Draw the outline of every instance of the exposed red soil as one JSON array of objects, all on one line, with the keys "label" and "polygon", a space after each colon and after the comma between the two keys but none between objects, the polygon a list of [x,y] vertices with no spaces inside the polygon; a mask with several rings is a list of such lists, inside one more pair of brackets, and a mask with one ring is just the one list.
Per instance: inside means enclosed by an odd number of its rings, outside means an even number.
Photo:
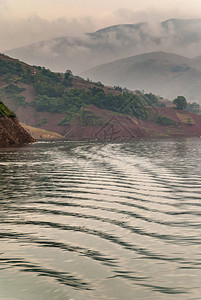
[{"label": "exposed red soil", "polygon": [[26,101],[26,102],[30,103],[35,99],[36,95],[36,93],[34,87],[32,85],[28,85],[23,83],[18,83],[18,87],[19,86],[23,88],[26,88],[24,89],[26,90],[21,93],[24,97],[25,95]]},{"label": "exposed red soil", "polygon": [[[77,140],[122,140],[127,140],[139,138],[161,137],[178,136],[201,136],[201,116],[192,113],[180,111],[174,109],[168,108],[159,108],[157,112],[173,120],[177,123],[174,125],[170,125],[166,126],[158,124],[154,122],[141,120],[134,117],[119,114],[115,114],[112,112],[106,110],[102,110],[92,105],[86,108],[102,118],[103,122],[103,126],[67,126],[65,131],[63,134],[66,139]],[[194,124],[190,125],[181,122],[176,113],[181,113],[185,114],[192,119]]]},{"label": "exposed red soil", "polygon": [[[147,137],[157,137],[180,136],[201,136],[201,116],[189,112],[177,110],[173,108],[154,108],[152,112],[168,117],[177,123],[174,125],[163,126],[151,121],[144,121],[133,117],[115,113],[107,110],[102,110],[92,105],[88,106],[87,109],[99,117],[102,121],[103,125],[99,126],[81,126],[78,124],[70,126],[62,126],[58,124],[65,116],[65,114],[42,112],[37,112],[34,107],[29,106],[25,107],[20,106],[16,110],[10,100],[4,101],[11,109],[15,111],[20,121],[30,126],[37,127],[53,132],[59,133],[67,139],[84,140],[98,139],[105,140],[124,140]],[[34,91],[32,87],[28,87],[24,93],[27,102],[31,102],[35,96]],[[192,126],[180,121],[180,114],[185,114],[187,118],[192,118]],[[40,122],[46,120],[44,124]]]}]

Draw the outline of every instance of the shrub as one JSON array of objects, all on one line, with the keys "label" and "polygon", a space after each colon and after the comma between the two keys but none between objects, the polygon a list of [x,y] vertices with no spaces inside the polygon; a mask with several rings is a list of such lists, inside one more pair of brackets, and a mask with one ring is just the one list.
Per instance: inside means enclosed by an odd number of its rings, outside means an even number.
[{"label": "shrub", "polygon": [[48,111],[54,113],[59,113],[63,112],[63,107],[62,107],[60,98],[56,97],[49,97],[45,95],[40,95],[35,98],[35,99],[32,103],[36,108],[37,111]]},{"label": "shrub", "polygon": [[36,126],[39,127],[47,123],[48,122],[48,118],[42,117],[44,118],[40,118],[37,122]]},{"label": "shrub", "polygon": [[11,98],[13,102],[14,103],[18,106],[22,106],[24,107],[28,105],[27,101],[26,103],[26,99],[23,95],[19,95],[13,94],[8,98]]},{"label": "shrub", "polygon": [[25,89],[18,86],[14,84],[10,84],[8,85],[2,89],[6,92],[4,93],[11,94],[18,94],[24,91]]},{"label": "shrub", "polygon": [[157,123],[163,125],[174,125],[177,123],[171,119],[161,115],[157,115],[155,121]]}]

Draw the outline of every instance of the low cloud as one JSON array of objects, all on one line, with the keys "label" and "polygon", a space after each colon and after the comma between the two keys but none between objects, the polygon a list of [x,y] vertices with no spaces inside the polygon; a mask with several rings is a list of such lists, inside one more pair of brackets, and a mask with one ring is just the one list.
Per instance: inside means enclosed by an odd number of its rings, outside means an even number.
[{"label": "low cloud", "polygon": [[[64,71],[69,68],[76,74],[80,73],[97,65],[122,58],[147,52],[160,51],[171,52],[189,57],[194,57],[200,55],[201,43],[201,21],[197,20],[190,21],[180,20],[171,21],[161,24],[161,14],[156,11],[149,15],[150,10],[142,12],[134,12],[120,9],[113,13],[110,12],[99,15],[96,19],[92,18],[75,19],[69,20],[62,18],[51,21],[43,19],[36,15],[24,20],[13,20],[9,22],[2,19],[0,21],[0,33],[1,47],[0,52],[5,52],[14,57],[16,57],[31,64],[42,65],[56,71]],[[134,26],[122,26],[101,30],[93,34],[83,34],[87,32],[93,32],[99,29],[110,25],[121,24],[135,24],[143,20],[147,21],[140,25]],[[34,45],[11,51],[5,51],[34,43],[39,42]],[[144,14],[144,19],[141,15]]]},{"label": "low cloud", "polygon": [[9,3],[5,0],[0,0],[0,42],[1,40],[0,49],[1,52],[7,50],[27,45],[32,43],[63,36],[78,36],[81,34],[88,32],[92,32],[104,27],[119,24],[134,24],[140,22],[148,22],[150,28],[156,32],[156,31],[160,30],[159,25],[160,22],[170,18],[189,18],[194,17],[186,14],[179,11],[171,11],[165,12],[157,11],[157,9],[152,9],[140,11],[140,10],[133,11],[128,9],[122,8],[112,12],[110,11],[105,11],[95,16],[85,17],[77,19],[76,18],[72,19],[60,18],[53,20],[49,20],[42,18],[37,15],[33,15],[25,19],[7,19],[3,16],[5,11],[9,10]]},{"label": "low cloud", "polygon": [[20,47],[26,45],[36,42],[50,39],[63,36],[79,35],[84,32],[88,32],[94,29],[94,25],[90,18],[76,19],[68,20],[64,18],[61,18],[51,21],[41,18],[36,15],[34,15],[26,19],[7,20],[2,18],[0,21],[0,41],[1,39],[0,51],[8,50],[14,48]]},{"label": "low cloud", "polygon": [[32,64],[43,65],[55,71],[64,71],[70,68],[75,75],[97,65],[123,58],[147,52],[162,51],[178,54],[189,57],[193,57],[200,55],[201,37],[201,20],[171,20],[161,24],[157,22],[146,23],[142,23],[135,26],[121,26],[104,29],[92,34],[83,34],[76,37],[63,37],[42,42],[26,47],[8,52],[9,55],[13,56]]}]

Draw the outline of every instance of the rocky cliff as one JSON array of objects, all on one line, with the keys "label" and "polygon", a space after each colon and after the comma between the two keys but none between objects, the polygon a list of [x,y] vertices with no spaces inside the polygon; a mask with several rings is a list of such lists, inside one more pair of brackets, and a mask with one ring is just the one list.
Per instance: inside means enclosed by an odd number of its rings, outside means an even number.
[{"label": "rocky cliff", "polygon": [[29,143],[34,142],[34,140],[28,132],[20,125],[13,112],[12,112],[5,106],[3,102],[0,101],[0,147],[7,147],[13,145],[20,145]]}]

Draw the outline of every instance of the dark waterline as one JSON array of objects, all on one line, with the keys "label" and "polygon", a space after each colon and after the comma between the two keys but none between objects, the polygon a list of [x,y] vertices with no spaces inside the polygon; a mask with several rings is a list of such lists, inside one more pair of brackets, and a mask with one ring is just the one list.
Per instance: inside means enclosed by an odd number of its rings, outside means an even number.
[{"label": "dark waterline", "polygon": [[0,149],[0,300],[44,300],[119,299],[123,300],[142,299],[200,299],[201,291],[200,283],[201,271],[201,139],[197,138],[181,139],[142,140],[125,143],[41,142],[21,148]]}]

